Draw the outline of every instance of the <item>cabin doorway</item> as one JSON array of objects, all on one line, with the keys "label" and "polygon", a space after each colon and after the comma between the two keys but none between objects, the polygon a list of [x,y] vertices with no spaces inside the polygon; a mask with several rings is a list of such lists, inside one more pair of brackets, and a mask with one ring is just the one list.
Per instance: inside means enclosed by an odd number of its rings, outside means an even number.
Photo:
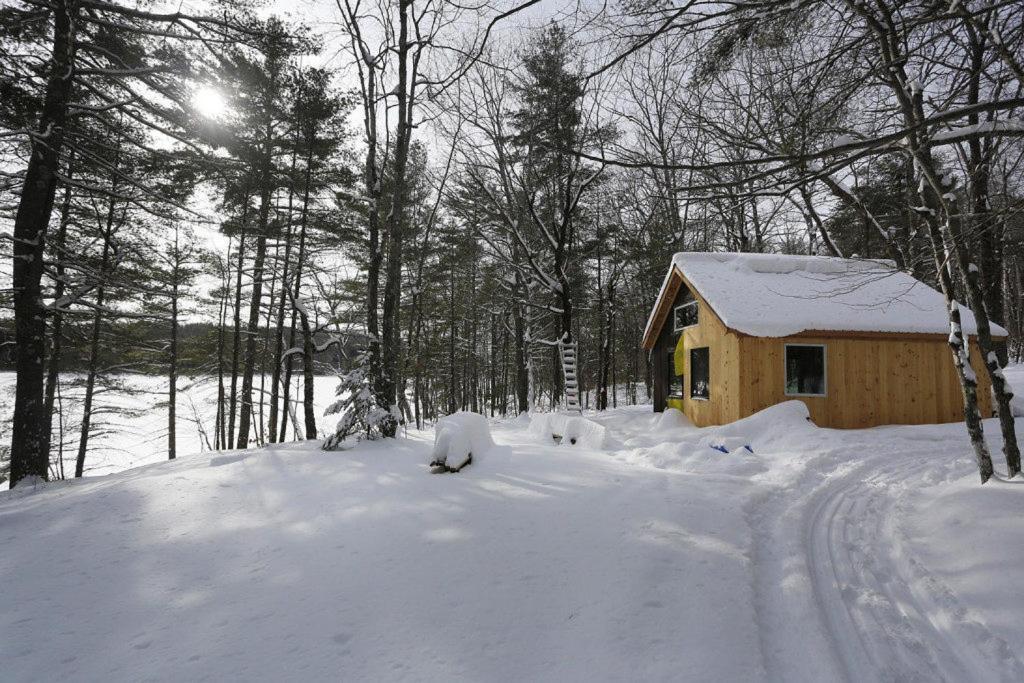
[{"label": "cabin doorway", "polygon": [[675,362],[674,358],[675,354],[674,348],[668,348],[666,354],[664,372],[665,372],[667,395],[669,399],[682,399],[684,396],[684,375],[676,373]]}]

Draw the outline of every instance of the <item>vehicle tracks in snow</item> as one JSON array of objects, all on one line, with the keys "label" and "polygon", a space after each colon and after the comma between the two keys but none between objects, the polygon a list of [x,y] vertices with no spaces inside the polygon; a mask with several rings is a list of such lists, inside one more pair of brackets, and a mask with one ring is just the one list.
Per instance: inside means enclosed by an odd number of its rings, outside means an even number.
[{"label": "vehicle tracks in snow", "polygon": [[837,451],[826,451],[808,461],[800,477],[755,495],[744,508],[752,531],[755,608],[765,669],[772,680],[927,681],[1024,681],[1024,666],[1008,646],[958,602],[956,595],[909,553],[902,525],[906,493],[949,472],[950,465],[928,453],[887,454],[852,462]]}]

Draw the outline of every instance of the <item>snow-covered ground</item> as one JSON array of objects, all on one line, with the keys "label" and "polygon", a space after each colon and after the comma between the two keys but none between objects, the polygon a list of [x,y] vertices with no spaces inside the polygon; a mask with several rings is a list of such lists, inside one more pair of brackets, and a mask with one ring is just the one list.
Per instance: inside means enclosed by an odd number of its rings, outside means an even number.
[{"label": "snow-covered ground", "polygon": [[[167,460],[167,403],[168,383],[166,377],[140,374],[119,374],[112,377],[120,386],[112,390],[101,387],[96,393],[93,429],[85,466],[85,476],[104,475],[143,465],[161,462]],[[210,450],[215,422],[217,389],[214,376],[181,376],[178,383],[176,443],[178,454],[185,455]],[[64,459],[66,476],[73,475],[81,415],[80,411],[82,388],[73,386],[71,373],[63,376],[62,404],[66,414]],[[338,416],[323,417],[324,410],[336,400],[335,390],[339,382],[337,376],[315,376],[314,397],[318,428],[323,436],[333,431]],[[10,440],[9,423],[13,412],[16,378],[15,372],[0,372],[0,439]],[[618,386],[618,399],[623,405],[629,402],[627,386]],[[633,390],[643,399],[644,387]],[[269,393],[270,380],[265,377],[265,390]],[[260,384],[258,376],[254,384],[257,392]],[[297,389],[293,386],[292,399],[296,398]],[[7,490],[7,483],[2,483],[0,490]],[[297,416],[301,419],[301,405]]]},{"label": "snow-covered ground", "polygon": [[829,681],[834,680],[1024,680],[1020,640],[1024,632],[1024,526],[1020,523],[1024,486],[998,481],[979,487],[962,425],[832,431],[809,426],[799,404],[784,404],[728,428],[696,430],[679,415],[653,416],[648,407],[620,409],[595,416],[576,445],[556,444],[526,418],[491,423],[495,445],[459,474],[428,474],[432,432],[327,453],[305,443],[241,452],[195,455],[106,476],[0,493],[0,678],[7,680],[721,680]]}]

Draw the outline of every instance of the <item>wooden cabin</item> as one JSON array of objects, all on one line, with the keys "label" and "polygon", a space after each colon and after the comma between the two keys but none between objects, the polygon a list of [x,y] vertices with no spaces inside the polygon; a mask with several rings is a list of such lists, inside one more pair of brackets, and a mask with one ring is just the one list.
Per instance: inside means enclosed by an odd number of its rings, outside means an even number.
[{"label": "wooden cabin", "polygon": [[[651,353],[655,412],[677,407],[697,426],[726,424],[788,399],[804,401],[816,425],[837,428],[861,428],[879,425],[941,423],[963,421],[963,398],[948,344],[949,324],[942,294],[892,266],[891,262],[808,256],[724,253],[676,253],[644,331],[643,348]],[[974,338],[969,344],[971,364],[978,378],[980,408],[984,417],[992,414],[991,388]],[[961,307],[964,334],[976,336],[976,324],[971,312]],[[1007,331],[993,323],[993,336],[1004,339]]]}]

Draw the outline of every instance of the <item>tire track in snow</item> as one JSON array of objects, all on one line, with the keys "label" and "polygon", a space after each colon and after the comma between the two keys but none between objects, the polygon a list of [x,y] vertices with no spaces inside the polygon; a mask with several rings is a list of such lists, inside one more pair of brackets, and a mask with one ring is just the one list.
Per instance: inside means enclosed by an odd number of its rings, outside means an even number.
[{"label": "tire track in snow", "polygon": [[813,593],[806,557],[798,531],[803,521],[801,502],[814,495],[830,477],[843,469],[844,465],[830,450],[804,463],[801,474],[793,481],[771,486],[753,496],[743,508],[752,535],[751,556],[754,613],[757,624],[762,663],[769,681],[810,681],[843,680],[844,674],[834,644],[820,624],[821,611],[811,597]]},{"label": "tire track in snow", "polygon": [[[916,462],[887,467],[880,473],[869,467],[860,467],[828,486],[810,512],[805,536],[809,569],[815,597],[825,623],[838,650],[845,673],[852,680],[912,681],[970,680],[967,669],[947,647],[943,635],[934,628],[927,614],[909,595],[903,580],[895,570],[881,531],[892,505],[884,483],[897,477],[903,480],[928,467]],[[866,482],[863,476],[870,471],[874,472]]]},{"label": "tire track in snow", "polygon": [[808,462],[799,478],[751,498],[744,510],[753,533],[755,612],[758,623],[764,666],[771,680],[927,681],[1024,680],[1024,667],[1010,647],[966,611],[953,593],[906,552],[905,535],[898,523],[902,501],[900,494],[922,484],[925,475],[946,474],[952,465],[921,452],[870,458],[853,463],[843,451],[826,451]]}]

